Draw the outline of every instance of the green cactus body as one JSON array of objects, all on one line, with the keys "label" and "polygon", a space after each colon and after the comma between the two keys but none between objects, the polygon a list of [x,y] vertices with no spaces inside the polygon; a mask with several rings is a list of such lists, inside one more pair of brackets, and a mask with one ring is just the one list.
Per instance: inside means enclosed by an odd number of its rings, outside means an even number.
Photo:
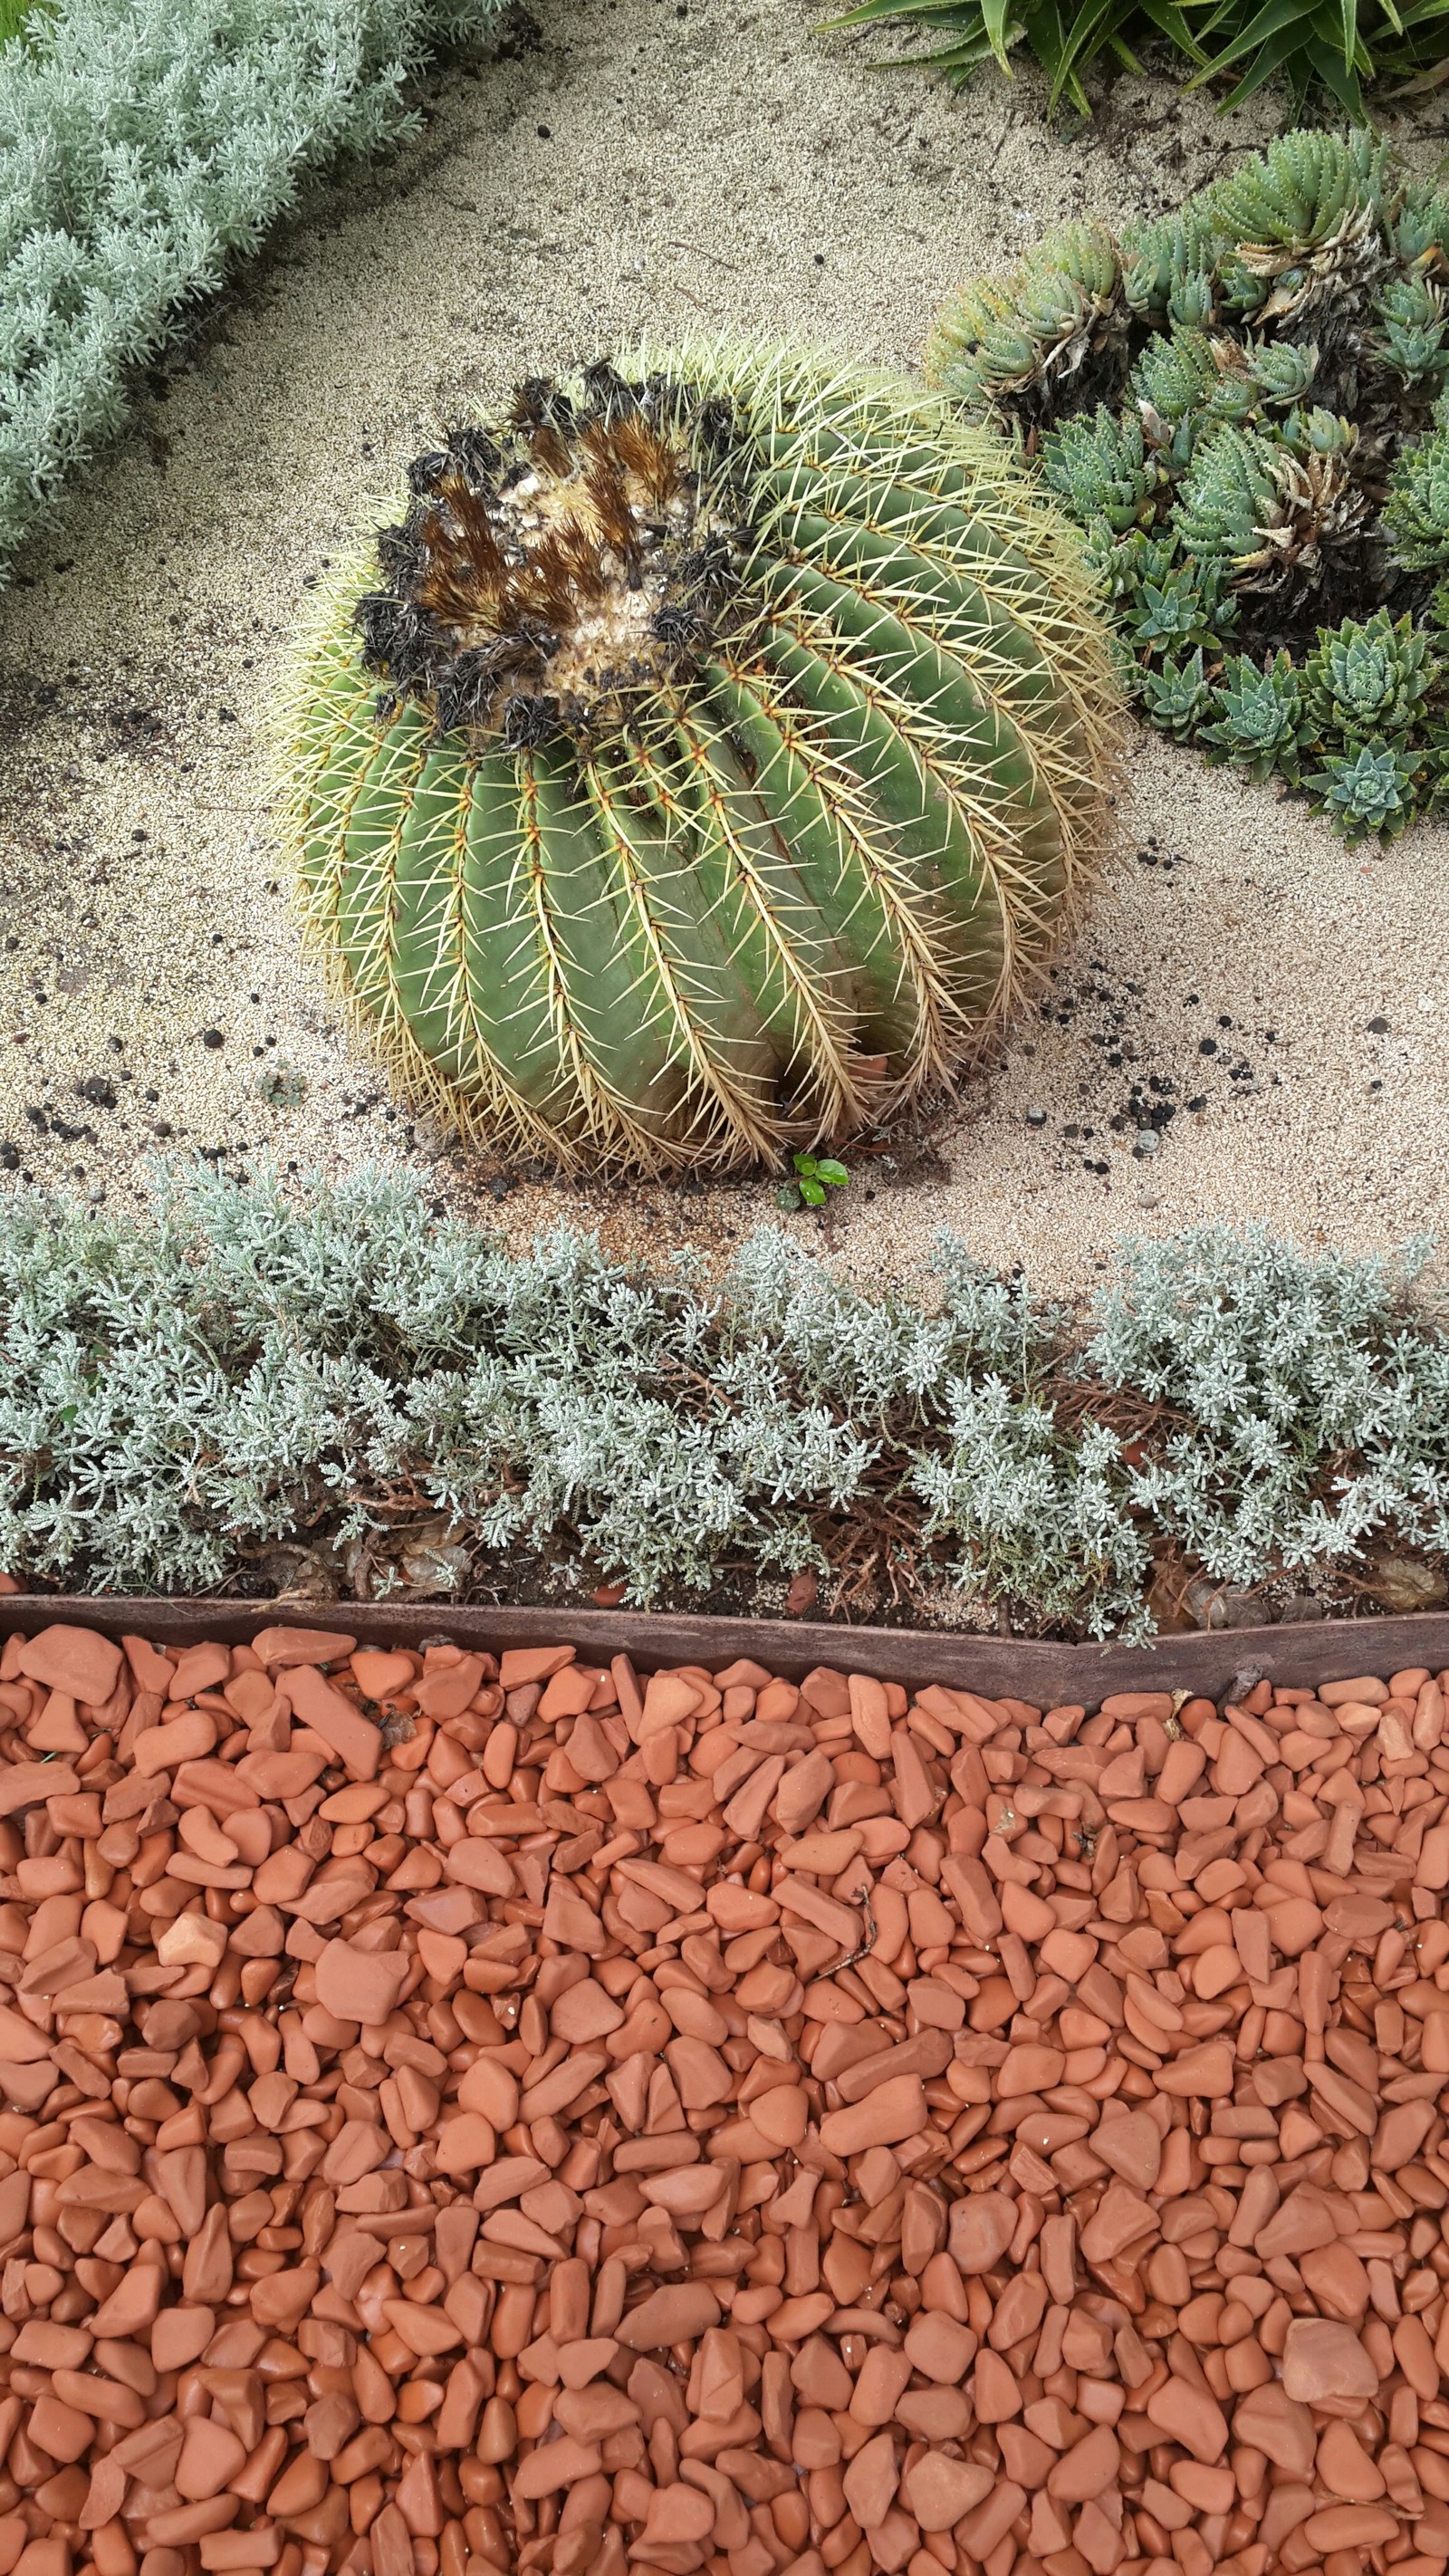
[{"label": "green cactus body", "polygon": [[1000,447],[903,383],[780,358],[692,354],[568,387],[529,385],[507,430],[466,429],[413,467],[407,517],[378,543],[386,591],[363,556],[336,573],[298,665],[284,747],[289,832],[309,925],[405,1084],[471,1134],[587,1169],[782,1166],[792,1148],[839,1136],[946,1077],[984,1043],[1042,958],[1094,856],[1113,755],[1115,689],[1076,546]]}]

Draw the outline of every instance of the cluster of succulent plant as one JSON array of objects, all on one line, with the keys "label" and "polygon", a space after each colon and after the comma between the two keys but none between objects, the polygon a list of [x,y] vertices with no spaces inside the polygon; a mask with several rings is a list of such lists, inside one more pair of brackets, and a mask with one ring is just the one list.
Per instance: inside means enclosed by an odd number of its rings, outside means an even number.
[{"label": "cluster of succulent plant", "polygon": [[1449,792],[1449,224],[1449,190],[1408,182],[1386,146],[1366,132],[1295,131],[1169,216],[1112,233],[1099,223],[1071,223],[1042,240],[1012,278],[970,284],[941,315],[927,364],[934,383],[968,408],[1014,430],[1085,535],[1087,560],[1114,618],[1122,673],[1152,723],[1261,779],[1272,773],[1308,793],[1347,837],[1391,836]]},{"label": "cluster of succulent plant", "polygon": [[774,353],[714,352],[590,368],[577,383],[530,380],[505,421],[463,423],[411,466],[399,520],[335,575],[299,669],[286,751],[290,834],[311,925],[404,1082],[470,1131],[573,1165],[673,1170],[787,1163],[939,1082],[979,1046],[1043,956],[1088,866],[1103,821],[1119,697],[1070,528],[988,434],[912,383]]}]

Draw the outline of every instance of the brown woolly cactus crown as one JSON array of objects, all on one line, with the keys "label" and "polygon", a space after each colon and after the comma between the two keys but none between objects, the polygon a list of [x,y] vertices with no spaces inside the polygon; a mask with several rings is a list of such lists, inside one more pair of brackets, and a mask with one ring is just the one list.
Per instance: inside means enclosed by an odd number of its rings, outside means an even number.
[{"label": "brown woolly cactus crown", "polygon": [[428,709],[439,737],[455,730],[526,749],[562,733],[587,746],[618,732],[641,701],[691,674],[730,618],[750,537],[723,465],[731,428],[730,405],[659,376],[632,385],[609,365],[588,369],[579,394],[546,377],[527,380],[497,435],[473,426],[450,431],[444,448],[419,456],[408,470],[413,501],[402,524],[379,533],[378,558],[389,588],[362,598],[356,612],[366,666],[387,679],[378,714],[385,720],[407,699]]}]

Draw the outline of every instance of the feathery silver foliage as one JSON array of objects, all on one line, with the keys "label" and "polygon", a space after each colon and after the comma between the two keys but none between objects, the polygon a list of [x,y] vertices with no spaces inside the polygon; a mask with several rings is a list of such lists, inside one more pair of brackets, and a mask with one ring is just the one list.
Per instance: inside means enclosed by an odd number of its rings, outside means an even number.
[{"label": "feathery silver foliage", "polygon": [[1153,1538],[1176,1539],[1218,1580],[1252,1584],[1283,1568],[1354,1557],[1376,1532],[1449,1553],[1449,1341],[1435,1316],[1405,1303],[1426,1247],[1411,1246],[1397,1268],[1214,1230],[1121,1247],[1119,1279],[1099,1292],[1078,1373],[1170,1408],[1167,1429],[1130,1458],[1106,1421],[1064,1422],[1054,1404],[1069,1319],[942,1240],[935,1300],[869,1295],[831,1274],[781,1230],[754,1235],[717,1288],[705,1285],[697,1258],[652,1276],[561,1227],[520,1257],[468,1223],[432,1214],[417,1180],[368,1170],[288,1196],[272,1174],[241,1187],[200,1164],[162,1173],[151,1224],[93,1214],[20,1186],[0,1204],[0,1564],[82,1588],[198,1591],[236,1574],[244,1552],[321,1523],[340,1539],[363,1534],[399,1489],[501,1550],[553,1546],[624,1583],[636,1603],[711,1586],[725,1561],[789,1571],[820,1563],[824,1521],[883,1499],[908,1515],[945,1581],[1090,1634],[1143,1634]]},{"label": "feathery silver foliage", "polygon": [[402,88],[434,44],[486,33],[505,0],[181,0],[58,0],[28,38],[0,48],[0,563],[12,553],[53,488],[125,417],[128,371],[157,350],[187,307],[218,286],[233,255],[251,253],[293,195],[299,175],[343,152],[370,154],[407,127]]}]

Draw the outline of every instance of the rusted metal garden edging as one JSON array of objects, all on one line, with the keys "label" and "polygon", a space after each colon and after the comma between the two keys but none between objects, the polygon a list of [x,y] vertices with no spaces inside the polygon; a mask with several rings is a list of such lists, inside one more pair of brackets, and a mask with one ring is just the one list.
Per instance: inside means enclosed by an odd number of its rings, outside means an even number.
[{"label": "rusted metal garden edging", "polygon": [[112,1637],[138,1633],[163,1646],[183,1646],[205,1639],[245,1644],[260,1630],[280,1623],[342,1633],[363,1644],[413,1646],[445,1639],[478,1650],[565,1642],[597,1662],[624,1651],[641,1670],[692,1662],[716,1668],[745,1657],[791,1679],[821,1664],[919,1688],[931,1682],[1043,1705],[1097,1704],[1112,1692],[1177,1687],[1219,1699],[1247,1674],[1288,1687],[1307,1687],[1330,1678],[1449,1666],[1449,1612],[1164,1636],[1144,1646],[1063,1644],[816,1622],[768,1621],[590,1610],[364,1603],[315,1606],[281,1602],[50,1594],[0,1597],[0,1627],[31,1634],[57,1621],[87,1626]]}]

